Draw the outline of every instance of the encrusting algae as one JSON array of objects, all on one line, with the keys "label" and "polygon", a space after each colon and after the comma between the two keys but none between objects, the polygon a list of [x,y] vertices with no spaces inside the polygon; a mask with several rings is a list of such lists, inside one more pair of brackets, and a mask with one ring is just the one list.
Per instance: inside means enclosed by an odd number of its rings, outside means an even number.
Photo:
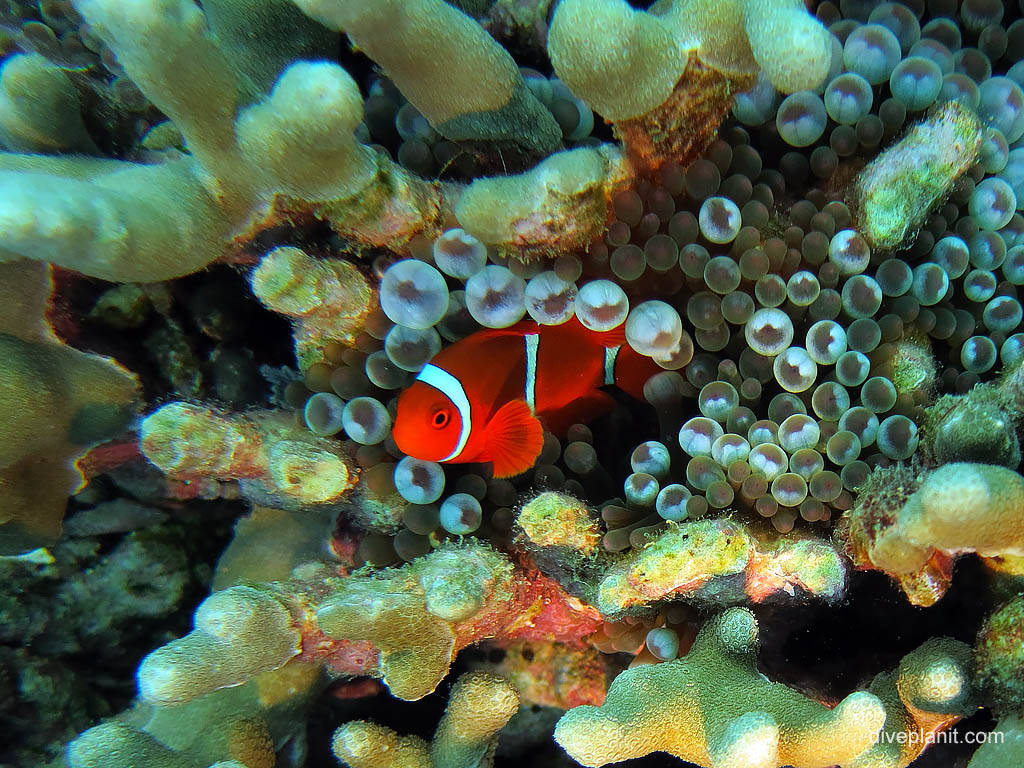
[{"label": "encrusting algae", "polygon": [[972,0],[662,0],[644,5],[618,0],[50,0],[4,6],[0,84],[0,396],[8,432],[0,458],[0,724],[0,765],[78,768],[297,768],[334,762],[358,768],[462,768],[540,762],[600,766],[661,751],[703,768],[907,768],[924,752],[941,765],[1010,768],[1023,761],[1024,505],[1020,436],[1024,406],[1024,19],[1019,4]]}]

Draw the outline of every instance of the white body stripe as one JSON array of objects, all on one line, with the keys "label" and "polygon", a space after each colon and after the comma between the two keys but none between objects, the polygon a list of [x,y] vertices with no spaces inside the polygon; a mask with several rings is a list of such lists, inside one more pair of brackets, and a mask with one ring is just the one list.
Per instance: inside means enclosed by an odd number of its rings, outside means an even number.
[{"label": "white body stripe", "polygon": [[536,387],[537,359],[539,344],[539,336],[536,334],[528,334],[524,336],[525,341],[526,361],[525,392],[525,399],[532,414],[536,415]]},{"label": "white body stripe", "polygon": [[604,353],[604,385],[613,385],[615,382],[614,369],[615,371],[615,364],[620,347],[616,346],[617,347],[605,348]]},{"label": "white body stripe", "polygon": [[454,450],[441,461],[449,461],[459,456],[466,444],[472,429],[470,405],[464,389],[460,381],[452,374],[432,364],[425,364],[415,379],[433,387],[446,396],[457,408],[461,421],[461,428],[458,442]]}]

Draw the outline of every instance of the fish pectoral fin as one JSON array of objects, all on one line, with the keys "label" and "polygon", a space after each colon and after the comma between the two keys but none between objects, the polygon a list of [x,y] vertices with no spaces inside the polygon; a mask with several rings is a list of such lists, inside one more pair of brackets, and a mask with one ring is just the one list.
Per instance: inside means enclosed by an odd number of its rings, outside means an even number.
[{"label": "fish pectoral fin", "polygon": [[495,478],[506,478],[521,474],[533,466],[543,447],[543,429],[541,423],[531,412],[525,401],[515,400],[507,403],[498,410],[487,424],[487,445],[486,452],[493,464],[493,474]]}]

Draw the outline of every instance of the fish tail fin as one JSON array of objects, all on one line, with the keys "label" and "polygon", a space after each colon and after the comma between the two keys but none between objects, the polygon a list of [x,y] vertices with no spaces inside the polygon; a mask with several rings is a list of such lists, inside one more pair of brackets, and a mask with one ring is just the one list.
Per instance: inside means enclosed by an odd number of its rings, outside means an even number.
[{"label": "fish tail fin", "polygon": [[543,429],[540,422],[531,412],[525,401],[515,400],[507,403],[498,410],[487,424],[487,453],[493,464],[493,474],[495,478],[505,478],[521,474],[533,466],[543,447]]}]

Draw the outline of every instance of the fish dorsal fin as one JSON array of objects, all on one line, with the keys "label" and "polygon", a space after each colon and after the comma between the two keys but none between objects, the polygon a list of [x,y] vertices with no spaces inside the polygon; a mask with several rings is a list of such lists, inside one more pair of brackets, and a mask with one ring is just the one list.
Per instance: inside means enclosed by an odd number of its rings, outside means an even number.
[{"label": "fish dorsal fin", "polygon": [[520,337],[530,334],[534,334],[540,332],[540,326],[535,322],[531,320],[523,320],[509,327],[497,329],[485,329],[475,332],[470,338],[474,338],[480,340],[503,337],[516,336]]},{"label": "fish dorsal fin", "polygon": [[592,330],[583,325],[577,316],[573,316],[570,320],[557,328],[573,332],[590,341],[606,348],[618,347],[626,344],[625,329],[625,324],[621,323],[614,328],[606,331]]},{"label": "fish dorsal fin", "polygon": [[600,344],[606,348],[612,348],[624,346],[626,344],[625,327],[624,323],[608,331],[599,332],[591,331]]},{"label": "fish dorsal fin", "polygon": [[540,422],[531,412],[527,404],[521,400],[515,400],[507,403],[496,412],[487,425],[486,430],[487,453],[493,464],[493,474],[495,478],[505,478],[521,474],[533,466],[543,447],[543,429]]}]

